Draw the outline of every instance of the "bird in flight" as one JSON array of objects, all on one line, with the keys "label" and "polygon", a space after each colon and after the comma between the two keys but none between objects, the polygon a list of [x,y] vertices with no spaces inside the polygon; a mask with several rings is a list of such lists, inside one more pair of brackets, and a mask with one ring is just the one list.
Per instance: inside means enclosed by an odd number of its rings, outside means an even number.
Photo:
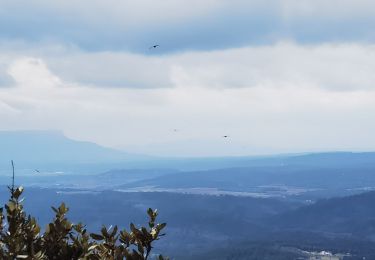
[{"label": "bird in flight", "polygon": [[224,135],[223,138],[228,138],[229,136],[228,135]]},{"label": "bird in flight", "polygon": [[148,48],[151,49],[155,49],[161,46],[157,44],[155,45],[154,45]]},{"label": "bird in flight", "polygon": [[35,172],[40,173],[40,171],[36,169],[35,168]]}]

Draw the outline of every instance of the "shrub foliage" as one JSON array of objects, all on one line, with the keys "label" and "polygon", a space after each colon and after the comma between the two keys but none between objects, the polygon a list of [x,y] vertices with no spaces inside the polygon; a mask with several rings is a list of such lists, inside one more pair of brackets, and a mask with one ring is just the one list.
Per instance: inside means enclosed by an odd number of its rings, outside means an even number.
[{"label": "shrub foliage", "polygon": [[[166,225],[165,223],[160,224],[156,224],[157,210],[148,209],[147,213],[149,218],[148,227],[137,227],[131,223],[129,230],[119,230],[117,226],[106,228],[104,225],[99,234],[89,233],[82,223],[74,224],[67,219],[66,215],[69,210],[63,202],[58,208],[51,207],[55,214],[52,222],[48,224],[43,233],[35,218],[25,213],[21,197],[23,190],[22,186],[17,188],[9,188],[11,196],[5,208],[0,208],[0,259],[33,259],[37,260],[52,259],[70,259],[95,260],[99,259],[118,260],[122,259],[133,260],[146,260],[151,257],[152,243],[165,234],[160,233]],[[155,257],[160,260],[167,259],[160,255]]]}]

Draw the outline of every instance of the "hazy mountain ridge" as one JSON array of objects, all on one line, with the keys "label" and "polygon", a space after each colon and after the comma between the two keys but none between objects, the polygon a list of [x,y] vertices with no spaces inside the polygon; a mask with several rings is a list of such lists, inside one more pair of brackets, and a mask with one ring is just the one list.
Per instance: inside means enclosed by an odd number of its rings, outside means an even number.
[{"label": "hazy mountain ridge", "polygon": [[73,140],[66,137],[61,132],[53,131],[0,131],[0,167],[4,169],[9,168],[9,164],[10,160],[14,160],[19,167],[35,167],[35,165],[44,166],[56,165],[55,168],[62,168],[66,164],[72,165],[87,164],[99,164],[120,163],[129,161],[149,159],[152,157],[147,156],[130,154],[119,150],[103,147],[94,143]]},{"label": "hazy mountain ridge", "polygon": [[298,165],[327,167],[340,165],[350,167],[350,166],[367,165],[373,166],[375,161],[375,152],[365,152],[361,153],[345,152],[336,152],[312,153],[258,156],[200,157],[201,158],[177,157],[155,157],[143,155],[132,154],[111,148],[103,147],[94,143],[74,140],[68,138],[58,131],[0,131],[0,159],[5,160],[11,158],[20,162],[28,162],[35,161],[48,163],[51,162],[64,162],[68,161],[75,162],[120,162],[124,160],[135,159],[148,160],[149,167],[162,168],[170,168],[211,169],[215,169],[235,167],[262,166]]}]

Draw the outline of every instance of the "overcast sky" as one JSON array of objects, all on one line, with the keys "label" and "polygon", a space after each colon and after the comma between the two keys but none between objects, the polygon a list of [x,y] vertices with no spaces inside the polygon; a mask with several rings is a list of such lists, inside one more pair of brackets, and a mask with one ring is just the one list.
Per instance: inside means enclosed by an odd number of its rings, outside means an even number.
[{"label": "overcast sky", "polygon": [[[89,141],[131,152],[160,155],[191,156],[241,155],[343,150],[362,151],[375,150],[375,26],[375,0],[135,0],[108,0],[104,1],[86,0],[0,1],[0,130],[60,130],[70,138]],[[155,44],[161,45],[155,49],[148,48]]]}]

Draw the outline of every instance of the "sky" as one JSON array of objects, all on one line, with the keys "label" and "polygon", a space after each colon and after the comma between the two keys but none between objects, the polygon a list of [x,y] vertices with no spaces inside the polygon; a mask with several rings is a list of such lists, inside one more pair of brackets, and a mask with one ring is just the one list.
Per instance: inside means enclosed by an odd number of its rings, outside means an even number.
[{"label": "sky", "polygon": [[[6,1],[0,0],[0,130],[59,130],[72,139],[88,141],[134,153],[168,156],[232,156],[327,151],[375,151],[375,72],[375,2],[368,0],[238,0],[108,0],[104,1],[88,0],[75,1],[69,0],[18,0]],[[159,48],[148,48],[157,43]]]}]

